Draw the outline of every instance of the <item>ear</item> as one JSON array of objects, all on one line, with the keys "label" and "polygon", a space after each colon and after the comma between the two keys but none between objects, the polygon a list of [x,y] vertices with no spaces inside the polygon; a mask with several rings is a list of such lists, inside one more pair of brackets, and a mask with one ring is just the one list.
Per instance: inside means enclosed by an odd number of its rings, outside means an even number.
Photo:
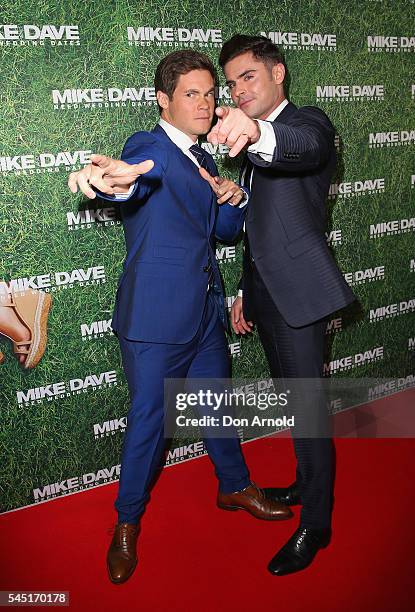
[{"label": "ear", "polygon": [[159,106],[164,109],[167,109],[169,105],[169,98],[167,94],[159,90],[156,95]]},{"label": "ear", "polygon": [[272,68],[272,80],[277,84],[282,84],[284,80],[285,76],[285,68],[283,64],[281,63],[276,63]]}]

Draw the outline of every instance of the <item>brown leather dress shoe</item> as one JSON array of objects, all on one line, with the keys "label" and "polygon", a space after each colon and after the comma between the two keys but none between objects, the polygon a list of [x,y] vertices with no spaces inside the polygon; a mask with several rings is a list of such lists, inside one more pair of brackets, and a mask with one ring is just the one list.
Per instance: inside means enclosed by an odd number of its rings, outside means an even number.
[{"label": "brown leather dress shoe", "polygon": [[235,510],[242,509],[248,512],[256,518],[266,520],[283,520],[291,518],[293,514],[290,508],[279,502],[266,498],[264,492],[253,483],[241,491],[230,494],[218,493],[217,502],[218,507],[225,510]]},{"label": "brown leather dress shoe", "polygon": [[107,558],[107,566],[110,579],[112,582],[117,584],[125,582],[133,573],[137,564],[136,544],[138,533],[138,526],[128,523],[120,523],[115,525],[114,533],[111,544],[108,551]]}]

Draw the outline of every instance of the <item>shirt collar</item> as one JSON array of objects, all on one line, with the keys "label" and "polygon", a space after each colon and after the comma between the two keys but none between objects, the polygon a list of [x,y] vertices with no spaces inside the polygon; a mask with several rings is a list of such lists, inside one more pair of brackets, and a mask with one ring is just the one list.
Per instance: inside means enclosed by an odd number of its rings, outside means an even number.
[{"label": "shirt collar", "polygon": [[266,121],[274,121],[276,118],[288,104],[289,103],[288,99],[284,99],[270,114],[266,119]]},{"label": "shirt collar", "polygon": [[159,124],[166,133],[171,140],[177,146],[184,152],[188,151],[192,145],[197,144],[197,141],[195,142],[187,135],[183,132],[168,122],[161,118],[160,117]]}]

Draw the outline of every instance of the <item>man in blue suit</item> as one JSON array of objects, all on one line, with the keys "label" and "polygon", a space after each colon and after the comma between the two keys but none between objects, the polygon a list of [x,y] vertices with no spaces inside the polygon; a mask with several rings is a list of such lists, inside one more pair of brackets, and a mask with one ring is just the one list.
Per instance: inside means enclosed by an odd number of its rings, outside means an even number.
[{"label": "man in blue suit", "polygon": [[210,142],[228,144],[231,158],[245,148],[246,154],[242,167],[241,182],[252,189],[246,220],[245,246],[241,293],[232,306],[232,324],[236,333],[249,333],[255,320],[273,378],[314,379],[315,396],[311,402],[306,392],[301,394],[301,402],[293,405],[296,426],[293,431],[297,465],[296,482],[286,488],[264,489],[270,498],[291,505],[302,504],[300,527],[267,566],[273,575],[285,575],[305,568],[311,563],[318,550],[329,543],[334,475],[332,443],[330,439],[326,406],[318,379],[323,375],[324,338],[328,315],[352,302],[355,298],[330,253],[325,236],[327,220],[326,199],[336,164],[333,125],[322,110],[309,106],[298,108],[286,99],[284,88],[285,68],[279,49],[265,37],[236,35],[224,44],[219,59],[236,108],[225,107],[216,109],[219,120],[208,136]]},{"label": "man in blue suit", "polygon": [[[115,506],[118,512],[118,520],[107,558],[110,579],[117,584],[130,578],[137,562],[136,549],[137,523],[144,510],[150,484],[164,452],[164,379],[220,379],[229,377],[227,346],[224,330],[225,315],[221,281],[215,257],[215,237],[228,241],[236,238],[244,223],[246,194],[236,183],[218,177],[214,160],[197,145],[197,137],[209,131],[214,113],[215,70],[207,56],[187,49],[169,54],[158,65],[155,76],[155,88],[161,115],[159,124],[150,132],[137,132],[126,141],[120,161],[101,156],[92,156],[93,163],[69,178],[69,186],[74,193],[78,187],[89,197],[95,197],[94,186],[107,198],[124,199],[121,209],[127,249],[127,255],[118,288],[112,326],[119,339],[124,367],[129,387],[131,403],[122,454],[119,491]],[[258,518],[272,520],[289,518],[293,513],[282,503],[267,499],[262,490],[251,483],[238,440],[236,435],[231,438],[205,437],[205,444],[219,481],[218,506],[224,509],[244,509]]]}]

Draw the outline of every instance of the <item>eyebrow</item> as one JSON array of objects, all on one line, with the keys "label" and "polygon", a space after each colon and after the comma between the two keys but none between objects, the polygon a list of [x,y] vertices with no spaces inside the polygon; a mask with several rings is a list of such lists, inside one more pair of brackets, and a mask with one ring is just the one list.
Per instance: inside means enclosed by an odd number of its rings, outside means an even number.
[{"label": "eyebrow", "polygon": [[[248,69],[243,72],[237,76],[237,79],[241,78],[247,74],[251,72],[255,72],[258,70],[253,68],[252,69]],[[227,80],[226,83],[228,85],[235,82],[234,80]]]},{"label": "eyebrow", "polygon": [[[200,93],[200,90],[196,89],[189,89],[185,91],[185,94],[190,93]],[[205,95],[207,94],[215,91],[215,87],[212,87],[207,91]]]}]

